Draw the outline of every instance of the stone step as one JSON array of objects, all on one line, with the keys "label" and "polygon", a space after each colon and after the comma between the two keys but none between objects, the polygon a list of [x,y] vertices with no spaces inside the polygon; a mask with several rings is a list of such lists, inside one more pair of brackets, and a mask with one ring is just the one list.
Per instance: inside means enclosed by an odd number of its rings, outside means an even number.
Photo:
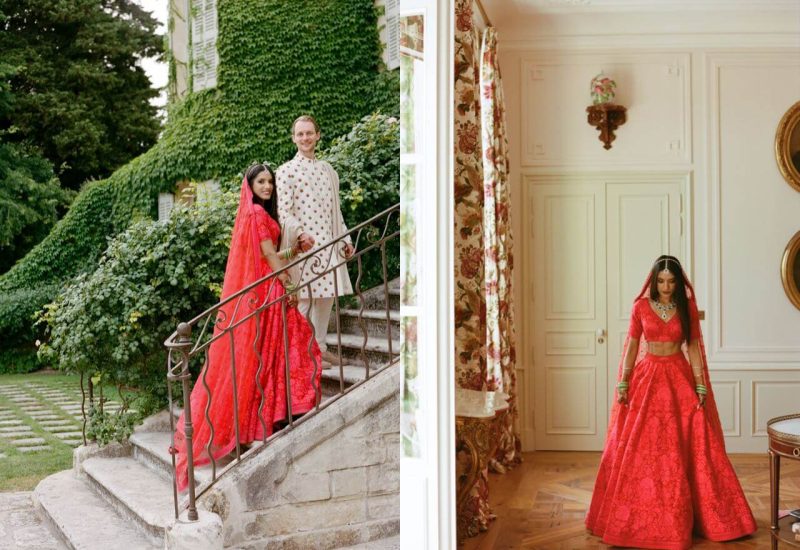
[{"label": "stone step", "polygon": [[[376,310],[385,309],[386,305],[386,294],[382,285],[363,291],[362,295],[364,302],[366,308]],[[400,285],[399,278],[392,280],[388,283],[389,310],[399,311],[400,307]],[[356,294],[353,295],[358,299]]]},{"label": "stone step", "polygon": [[[173,480],[173,469],[171,456],[168,451],[171,444],[171,433],[157,431],[155,432],[136,432],[128,439],[133,447],[133,457],[139,462],[168,482],[171,491]],[[208,486],[213,478],[212,465],[195,466],[194,471],[198,487]],[[216,474],[218,478],[235,460],[235,451],[229,455],[218,460],[216,466]],[[261,440],[253,443],[246,449],[242,447],[242,455],[255,450],[262,445]],[[170,493],[170,502],[172,502],[172,493]]]},{"label": "stone step", "polygon": [[49,476],[40,482],[33,493],[33,500],[43,519],[48,522],[71,550],[94,550],[101,548],[156,550],[163,547],[163,543],[156,544],[137,529],[137,527],[110,509],[105,501],[89,487],[88,483],[75,476],[72,470],[66,470]]},{"label": "stone step", "polygon": [[153,542],[163,541],[165,529],[174,517],[173,494],[171,484],[155,472],[131,457],[100,458],[96,457],[83,461],[82,468],[93,483],[92,488],[123,517],[132,521],[148,535]]},{"label": "stone step", "polygon": [[340,378],[342,379],[341,374],[343,374],[344,385],[345,390],[349,387],[365,379],[365,370],[364,366],[346,365],[342,369],[343,373],[341,373],[338,367],[323,370],[321,377],[321,386],[323,398],[330,397],[335,395],[341,392]]},{"label": "stone step", "polygon": [[[365,345],[364,337],[346,334],[341,334],[341,352],[344,365],[350,365],[363,366],[361,349],[363,344],[365,354],[370,368],[377,368],[390,362],[400,351],[400,340],[392,340],[392,355],[389,354],[389,342],[386,338],[374,337],[368,337]],[[326,338],[328,351],[336,355],[339,348],[337,335],[329,333]]]},{"label": "stone step", "polygon": [[171,444],[171,434],[166,431],[159,431],[145,432],[135,431],[129,438],[133,451],[132,455],[135,459],[155,472],[168,482],[172,484],[173,474],[171,456],[169,452],[169,448]]},{"label": "stone step", "polygon": [[[173,481],[173,471],[172,460],[169,450],[171,443],[171,434],[167,432],[137,432],[132,434],[129,440],[133,447],[133,457],[159,475],[171,485]],[[208,484],[212,478],[212,471],[211,466],[195,467],[195,476],[200,484]],[[217,467],[218,475],[222,466],[230,462],[221,460]]]},{"label": "stone step", "polygon": [[[359,314],[360,309],[342,309],[340,312],[340,329],[343,334],[349,334],[363,336],[362,324],[368,335],[387,338],[387,329],[386,310],[365,310]],[[394,311],[390,310],[390,320],[388,325],[391,330],[391,335],[393,339],[398,338],[400,333],[400,318],[399,311]],[[336,334],[336,324],[335,311],[333,311],[330,320],[328,332],[332,334]]]},{"label": "stone step", "polygon": [[[389,286],[389,306],[391,310],[399,311],[400,307],[400,290],[399,286],[395,287]],[[386,307],[383,305],[385,300],[382,295],[379,299],[380,307]]]}]

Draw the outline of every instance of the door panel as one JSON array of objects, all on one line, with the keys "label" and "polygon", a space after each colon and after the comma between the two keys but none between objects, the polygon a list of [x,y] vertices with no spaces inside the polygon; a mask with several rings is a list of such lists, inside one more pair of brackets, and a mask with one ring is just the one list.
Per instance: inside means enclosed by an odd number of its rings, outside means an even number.
[{"label": "door panel", "polygon": [[532,272],[534,276],[534,317],[535,409],[536,449],[593,449],[601,446],[605,431],[606,348],[596,343],[596,331],[605,324],[605,200],[603,184],[582,184],[578,185],[537,185],[534,189],[534,246]]},{"label": "door panel", "polygon": [[652,261],[662,252],[682,256],[681,218],[682,214],[680,183],[595,183],[580,184],[541,184],[533,186],[533,249],[528,271],[533,277],[533,325],[535,448],[542,450],[602,450],[621,351],[627,330],[630,306]]}]

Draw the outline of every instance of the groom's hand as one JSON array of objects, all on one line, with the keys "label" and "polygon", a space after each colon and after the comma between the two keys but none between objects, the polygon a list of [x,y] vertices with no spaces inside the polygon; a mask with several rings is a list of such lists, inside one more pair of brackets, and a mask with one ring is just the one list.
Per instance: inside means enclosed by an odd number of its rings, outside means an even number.
[{"label": "groom's hand", "polygon": [[352,244],[346,243],[345,244],[344,251],[344,255],[346,259],[348,259],[352,256],[354,252],[354,248]]},{"label": "groom's hand", "polygon": [[309,234],[304,232],[299,236],[298,240],[298,244],[300,248],[303,252],[307,252],[309,250],[314,246],[315,242],[314,238]]}]

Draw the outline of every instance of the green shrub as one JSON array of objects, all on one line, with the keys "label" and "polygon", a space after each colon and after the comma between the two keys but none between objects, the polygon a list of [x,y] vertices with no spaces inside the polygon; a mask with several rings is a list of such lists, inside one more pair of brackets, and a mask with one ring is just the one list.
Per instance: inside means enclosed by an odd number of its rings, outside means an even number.
[{"label": "green shrub", "polygon": [[167,222],[139,221],[112,241],[93,273],[80,275],[42,312],[41,319],[48,328],[49,340],[40,350],[40,356],[68,373],[83,372],[102,377],[107,383],[139,389],[143,399],[155,396],[148,408],[155,408],[166,401],[166,355],[163,342],[179,323],[192,317],[218,301],[238,197],[238,193],[224,192],[211,201],[192,207],[176,206]]},{"label": "green shrub", "polygon": [[[347,226],[351,228],[399,202],[399,169],[400,165],[399,124],[397,118],[376,113],[362,118],[349,133],[337,139],[323,155],[336,169],[339,175],[342,210]],[[381,253],[378,249],[363,255],[361,289],[371,288],[383,280]],[[391,279],[399,275],[399,238],[387,242],[387,277]],[[359,248],[363,249],[369,240],[376,238],[384,230],[384,219],[369,232],[362,233]],[[358,275],[356,261],[348,264],[352,282],[356,282]],[[395,231],[399,227],[397,215],[392,220],[391,226]]]},{"label": "green shrub", "polygon": [[22,374],[32,372],[39,369],[42,366],[37,357],[35,346],[28,349],[8,349],[0,350],[0,374]]},{"label": "green shrub", "polygon": [[40,334],[34,327],[34,319],[36,315],[53,297],[58,292],[59,286],[54,284],[50,284],[31,288],[17,289],[5,292],[0,300],[0,324],[3,328],[3,350],[17,349],[22,350],[32,347],[34,342]]},{"label": "green shrub", "polygon": [[141,414],[121,410],[117,412],[107,412],[91,404],[87,416],[86,434],[87,440],[96,441],[101,447],[113,441],[122,443],[128,439],[133,432],[134,426],[140,419]]}]

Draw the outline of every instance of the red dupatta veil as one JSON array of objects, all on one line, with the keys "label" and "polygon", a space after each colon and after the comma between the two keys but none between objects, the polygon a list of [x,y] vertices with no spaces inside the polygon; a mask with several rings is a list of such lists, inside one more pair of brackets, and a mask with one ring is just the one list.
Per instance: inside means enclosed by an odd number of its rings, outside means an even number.
[{"label": "red dupatta veil", "polygon": [[[250,317],[247,321],[235,326],[262,305],[284,294],[283,285],[275,277],[219,307],[214,322],[214,340],[208,348],[205,365],[191,395],[194,465],[208,464],[212,455],[215,460],[229,454],[236,445],[236,429],[234,411],[234,387],[237,396],[240,442],[247,443],[265,435],[262,423],[252,412],[258,409],[262,393],[255,389],[257,368],[263,364],[261,353],[263,339],[261,318],[270,308]],[[242,183],[239,204],[233,229],[220,302],[272,272],[268,264],[262,259],[252,191],[245,177]],[[177,455],[177,483],[180,491],[187,485],[187,462],[184,415],[179,419],[175,435],[175,451]],[[272,433],[272,422],[268,419],[264,421],[267,436]],[[232,358],[235,363],[235,378],[231,367]],[[228,334],[220,334],[234,325]]]}]

